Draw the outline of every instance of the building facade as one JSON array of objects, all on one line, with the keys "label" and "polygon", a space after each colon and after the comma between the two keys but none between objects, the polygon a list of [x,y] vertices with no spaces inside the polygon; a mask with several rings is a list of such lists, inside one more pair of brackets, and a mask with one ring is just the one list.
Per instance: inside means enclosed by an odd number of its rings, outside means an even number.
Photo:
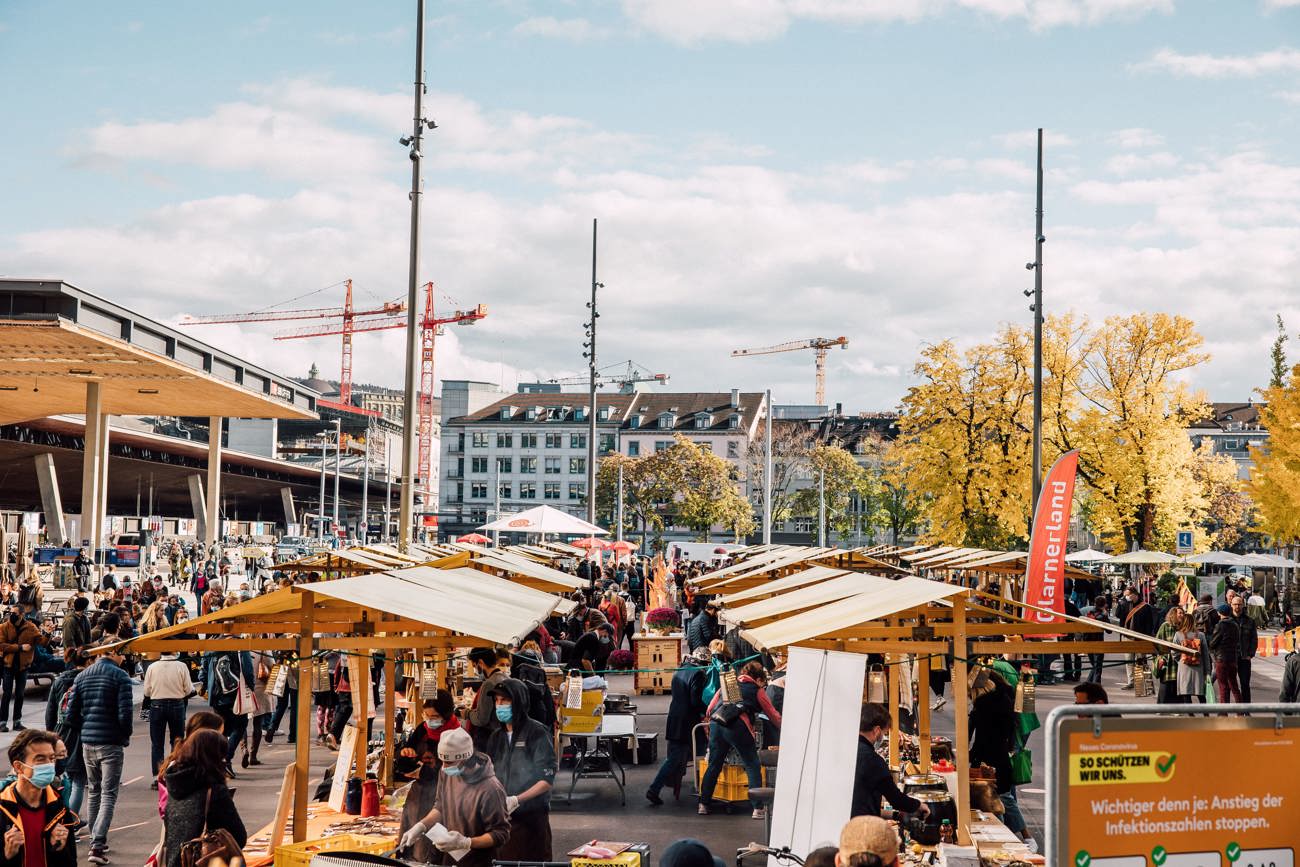
[{"label": "building facade", "polygon": [[1194,447],[1209,445],[1216,454],[1224,454],[1233,458],[1237,465],[1237,477],[1242,480],[1248,480],[1254,465],[1250,452],[1251,448],[1267,449],[1269,433],[1262,423],[1259,415],[1260,405],[1249,401],[1244,403],[1236,402],[1215,402],[1210,404],[1211,412],[1188,427],[1188,433]]}]

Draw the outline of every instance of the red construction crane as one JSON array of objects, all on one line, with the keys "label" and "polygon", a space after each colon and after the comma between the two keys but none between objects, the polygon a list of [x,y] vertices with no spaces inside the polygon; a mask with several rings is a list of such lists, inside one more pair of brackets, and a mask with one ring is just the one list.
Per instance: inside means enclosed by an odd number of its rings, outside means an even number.
[{"label": "red construction crane", "polygon": [[849,340],[842,336],[835,338],[816,338],[793,341],[772,346],[752,349],[744,349],[736,350],[731,353],[732,357],[739,357],[811,349],[815,350],[815,398],[817,406],[825,406],[825,362],[828,349],[835,346],[846,348]]}]

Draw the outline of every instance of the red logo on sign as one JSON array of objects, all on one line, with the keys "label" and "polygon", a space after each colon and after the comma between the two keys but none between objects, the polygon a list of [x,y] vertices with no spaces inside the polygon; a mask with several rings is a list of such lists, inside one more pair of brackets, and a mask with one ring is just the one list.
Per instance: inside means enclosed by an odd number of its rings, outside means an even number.
[{"label": "red logo on sign", "polygon": [[526,527],[530,525],[530,521],[526,519],[517,519],[508,523],[508,527]]}]

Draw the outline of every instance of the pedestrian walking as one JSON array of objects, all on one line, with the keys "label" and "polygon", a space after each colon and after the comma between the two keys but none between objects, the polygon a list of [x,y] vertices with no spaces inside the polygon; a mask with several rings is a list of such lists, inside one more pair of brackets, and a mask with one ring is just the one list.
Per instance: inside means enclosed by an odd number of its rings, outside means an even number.
[{"label": "pedestrian walking", "polygon": [[1203,624],[1205,616],[1198,607],[1197,612],[1186,617],[1173,640],[1184,649],[1178,654],[1177,677],[1177,690],[1184,703],[1205,703],[1211,668],[1208,643]]},{"label": "pedestrian walking", "polygon": [[156,789],[160,765],[165,754],[174,742],[182,738],[188,700],[195,694],[189,668],[175,653],[165,653],[145,670],[143,685],[143,708],[148,715],[151,749],[151,787]]},{"label": "pedestrian walking", "polygon": [[83,650],[74,648],[65,652],[65,670],[58,675],[50,686],[45,711],[44,728],[58,735],[68,751],[64,769],[68,780],[63,793],[64,803],[75,814],[80,814],[86,790],[86,773],[79,730],[71,726],[68,720],[72,686],[75,680],[89,663],[90,659]]},{"label": "pedestrian walking", "polygon": [[[1186,703],[1178,687],[1178,653],[1171,650],[1161,650],[1155,656],[1153,674],[1159,686],[1157,694],[1157,703],[1166,704]],[[1167,611],[1164,619],[1157,631],[1156,638],[1167,643],[1175,643],[1175,638],[1186,622],[1187,614],[1181,607],[1173,606]]]},{"label": "pedestrian walking", "polygon": [[1238,677],[1238,662],[1241,650],[1239,629],[1235,620],[1230,616],[1220,616],[1210,636],[1209,645],[1213,661],[1213,677],[1217,698],[1220,703],[1241,702],[1240,683]]},{"label": "pedestrian walking", "polygon": [[227,773],[235,777],[232,765],[235,754],[245,735],[251,708],[244,705],[246,701],[250,703],[254,677],[251,655],[248,651],[221,651],[204,654],[202,683],[210,706],[223,720],[224,732],[228,741],[227,760]]},{"label": "pedestrian walking", "polygon": [[6,620],[0,627],[0,654],[2,654],[3,670],[0,682],[0,732],[10,731],[8,723],[11,704],[14,732],[23,730],[22,716],[27,682],[27,674],[35,656],[35,648],[50,643],[50,636],[41,630],[37,624],[24,616],[20,608],[16,605],[10,607]]},{"label": "pedestrian walking", "polygon": [[665,786],[672,786],[675,797],[679,797],[682,780],[693,751],[692,738],[694,730],[705,718],[707,702],[704,696],[704,688],[709,672],[711,654],[706,647],[693,652],[673,675],[670,685],[671,698],[667,716],[665,735],[666,751],[665,758],[644,796],[654,806],[661,806],[663,802],[660,793]]},{"label": "pedestrian walking", "polygon": [[289,716],[288,744],[296,744],[297,734],[298,674],[298,666],[291,660],[286,658],[281,661],[285,673],[280,695],[274,697],[273,692],[277,687],[276,683],[270,683],[270,689],[275,700],[275,710],[266,718],[265,733],[265,742],[270,745],[278,732],[279,726],[287,711]]},{"label": "pedestrian walking", "polygon": [[[708,762],[701,783],[700,801],[697,811],[700,815],[709,815],[714,792],[727,755],[734,750],[746,769],[749,789],[762,788],[762,773],[758,758],[755,734],[759,713],[765,714],[773,726],[780,728],[781,716],[766,694],[767,674],[759,662],[751,662],[745,665],[739,678],[740,700],[734,703],[726,701],[725,690],[718,690],[705,713],[710,718]],[[765,819],[765,809],[758,801],[751,801],[753,819]]]},{"label": "pedestrian walking", "polygon": [[1251,685],[1252,663],[1257,651],[1258,641],[1258,631],[1256,622],[1246,612],[1246,599],[1241,595],[1237,595],[1231,602],[1229,616],[1237,626],[1239,639],[1239,650],[1237,664],[1237,673],[1238,689],[1241,703],[1251,703]]},{"label": "pedestrian walking", "polygon": [[126,657],[119,651],[109,650],[77,676],[73,683],[67,714],[68,725],[80,732],[86,776],[87,823],[91,834],[88,860],[95,864],[109,864],[105,848],[115,809],[124,761],[124,752],[133,731],[132,682],[121,666]]},{"label": "pedestrian walking", "polygon": [[184,741],[166,771],[165,784],[168,795],[164,819],[164,833],[159,867],[181,867],[181,848],[185,843],[206,833],[221,830],[228,831],[241,849],[247,842],[247,831],[234,803],[233,794],[225,782],[226,742],[220,734],[209,729],[198,729]]},{"label": "pedestrian walking", "polygon": [[82,594],[74,597],[62,623],[61,642],[65,651],[76,648],[83,648],[90,644],[92,626],[89,618],[86,613],[90,606],[90,599]]}]

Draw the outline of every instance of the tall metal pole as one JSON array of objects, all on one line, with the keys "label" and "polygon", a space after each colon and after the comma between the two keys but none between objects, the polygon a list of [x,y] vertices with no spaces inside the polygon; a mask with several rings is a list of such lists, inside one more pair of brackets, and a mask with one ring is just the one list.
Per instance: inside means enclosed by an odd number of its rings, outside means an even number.
[{"label": "tall metal pole", "polygon": [[334,478],[332,528],[333,537],[337,540],[337,532],[340,516],[340,493],[341,455],[341,419],[335,419],[335,455]]},{"label": "tall metal pole", "polygon": [[819,474],[818,490],[819,496],[818,529],[818,547],[826,547],[826,514],[825,491],[825,480],[824,469],[820,469]]},{"label": "tall metal pole", "polygon": [[361,512],[359,528],[362,545],[368,541],[368,497],[370,474],[370,459],[372,422],[368,418],[364,453],[363,460],[363,484]]},{"label": "tall metal pole", "polygon": [[1042,277],[1042,250],[1045,239],[1043,233],[1043,128],[1037,130],[1037,181],[1036,204],[1035,255],[1033,267],[1035,277],[1033,314],[1034,320],[1033,432],[1032,491],[1030,518],[1031,522],[1040,495],[1042,482],[1042,336],[1043,314]]},{"label": "tall metal pole", "polygon": [[624,468],[621,460],[617,467],[617,494],[616,517],[616,541],[623,541],[624,494]]},{"label": "tall metal pole", "polygon": [[325,431],[321,431],[321,438],[322,447],[321,454],[321,463],[319,493],[318,524],[318,540],[323,541],[325,537],[325,519],[326,471],[328,448],[328,437]]},{"label": "tall metal pole", "polygon": [[772,417],[771,392],[769,388],[765,394],[765,432],[763,486],[763,529],[762,540],[764,545],[771,545],[772,517],[772,506],[773,486],[772,482],[773,466],[772,441]]},{"label": "tall metal pole", "polygon": [[382,538],[386,542],[391,540],[391,504],[392,484],[391,439],[385,436],[385,462],[386,492],[384,506],[384,527]]},{"label": "tall metal pole", "polygon": [[598,314],[597,307],[597,289],[602,285],[597,282],[597,220],[593,217],[592,250],[592,271],[590,313],[588,335],[589,339],[587,356],[589,364],[589,406],[586,481],[587,495],[587,522],[594,524],[596,520],[596,480],[597,430],[596,425],[597,403],[597,361],[596,338]]},{"label": "tall metal pole", "polygon": [[422,192],[421,170],[423,133],[426,123],[423,115],[422,98],[425,90],[424,75],[424,28],[425,0],[417,0],[417,13],[413,129],[409,140],[403,137],[403,143],[410,146],[409,156],[411,163],[410,224],[405,371],[403,403],[401,481],[398,546],[401,551],[407,551],[413,535],[415,482],[414,477],[418,464],[417,445],[417,392],[419,381],[420,348],[418,280],[420,244],[419,234]]},{"label": "tall metal pole", "polygon": [[[500,461],[498,458],[495,466],[494,481],[495,492],[494,495],[494,510],[492,518],[494,522],[501,517],[500,484]],[[499,547],[499,530],[493,530],[493,547]]]}]

